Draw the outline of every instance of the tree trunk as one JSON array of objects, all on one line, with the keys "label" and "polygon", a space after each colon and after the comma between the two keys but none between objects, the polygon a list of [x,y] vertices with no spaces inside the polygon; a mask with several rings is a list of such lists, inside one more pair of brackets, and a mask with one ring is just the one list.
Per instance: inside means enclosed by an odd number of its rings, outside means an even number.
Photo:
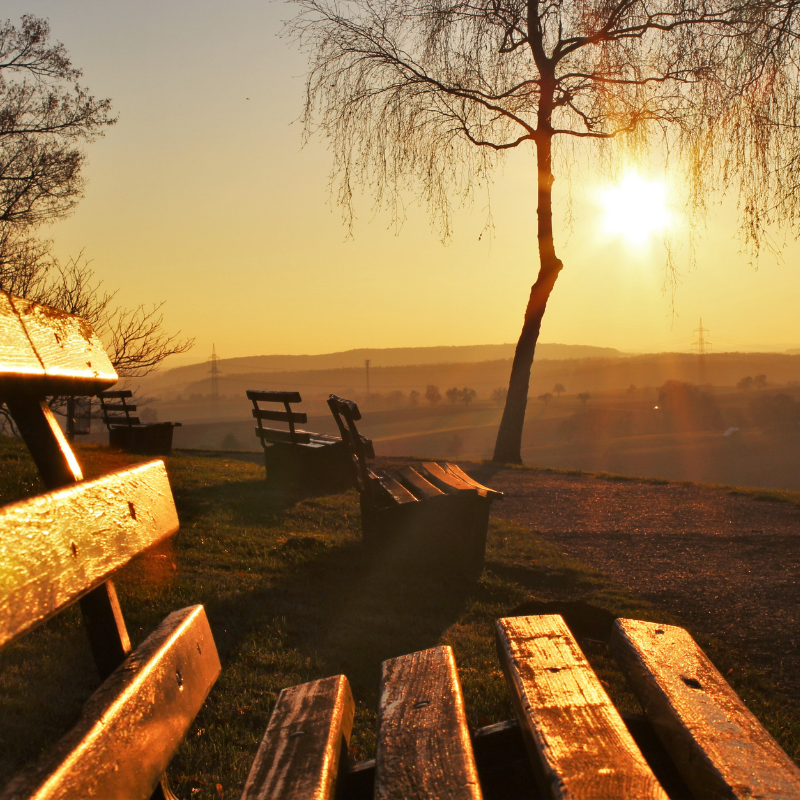
[{"label": "tree trunk", "polygon": [[522,464],[521,451],[521,441],[526,410],[530,375],[542,319],[550,295],[563,264],[555,254],[552,219],[552,134],[547,124],[545,129],[539,128],[539,134],[536,140],[538,176],[538,239],[540,262],[539,274],[532,287],[521,333],[515,352],[505,406],[497,437],[493,462]]}]

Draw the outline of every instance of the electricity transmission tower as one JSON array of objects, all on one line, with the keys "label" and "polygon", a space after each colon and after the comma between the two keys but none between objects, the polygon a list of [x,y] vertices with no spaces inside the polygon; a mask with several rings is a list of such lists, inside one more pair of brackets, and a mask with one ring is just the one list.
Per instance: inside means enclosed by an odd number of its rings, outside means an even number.
[{"label": "electricity transmission tower", "polygon": [[215,351],[215,345],[212,343],[212,353],[210,357],[211,368],[210,368],[209,372],[211,376],[211,394],[212,402],[216,405],[218,405],[219,399],[219,378],[221,374],[218,364],[219,359]]},{"label": "electricity transmission tower", "polygon": [[365,359],[366,381],[366,389],[367,399],[369,399],[370,393],[370,380],[369,371],[371,360],[369,359]]},{"label": "electricity transmission tower", "polygon": [[700,318],[700,323],[699,328],[693,331],[697,335],[697,339],[693,342],[693,346],[698,355],[699,377],[699,384],[707,384],[706,367],[706,355],[711,351],[711,344],[706,337],[710,330],[704,328],[702,322],[702,318]]}]

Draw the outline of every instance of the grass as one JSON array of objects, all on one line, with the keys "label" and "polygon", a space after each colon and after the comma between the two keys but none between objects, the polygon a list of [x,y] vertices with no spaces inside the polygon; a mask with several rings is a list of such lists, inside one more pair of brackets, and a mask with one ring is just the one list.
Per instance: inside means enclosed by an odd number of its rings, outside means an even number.
[{"label": "grass", "polygon": [[[180,798],[238,797],[277,696],[285,686],[341,672],[349,677],[357,704],[353,744],[355,759],[370,757],[374,751],[380,663],[385,659],[444,643],[454,647],[471,726],[480,726],[513,716],[494,648],[492,621],[520,608],[536,612],[561,610],[585,642],[589,658],[620,709],[639,710],[601,640],[606,617],[629,616],[671,622],[668,616],[524,529],[499,520],[490,527],[486,570],[477,585],[425,580],[371,560],[360,545],[358,500],[354,492],[324,497],[290,496],[268,489],[260,466],[233,460],[176,454],[166,460],[181,521],[181,531],[167,543],[140,556],[114,579],[134,645],[142,640],[172,610],[198,602],[205,604],[223,665],[223,672],[170,768],[170,782]],[[0,653],[0,786],[72,724],[97,681],[75,606]],[[756,673],[743,671],[735,654],[718,641],[701,642],[754,711],[795,759],[800,752],[800,710],[778,694]],[[25,448],[13,441],[0,440],[0,458],[6,466],[0,479],[0,502],[9,502],[42,490]],[[136,457],[110,454],[101,448],[80,448],[79,456],[88,478],[137,461]],[[598,622],[581,603],[606,611]]]}]

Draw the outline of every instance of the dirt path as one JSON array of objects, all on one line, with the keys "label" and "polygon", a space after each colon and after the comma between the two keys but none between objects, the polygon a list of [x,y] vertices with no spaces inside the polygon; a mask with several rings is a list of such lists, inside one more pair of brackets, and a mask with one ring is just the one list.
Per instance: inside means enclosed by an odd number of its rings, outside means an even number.
[{"label": "dirt path", "polygon": [[588,476],[521,470],[503,469],[482,477],[507,495],[493,513],[531,528],[581,561],[609,575],[635,593],[660,605],[694,628],[715,635],[740,650],[752,664],[767,672],[784,690],[800,690],[800,508],[786,503],[764,501],[708,487],[612,480]]}]

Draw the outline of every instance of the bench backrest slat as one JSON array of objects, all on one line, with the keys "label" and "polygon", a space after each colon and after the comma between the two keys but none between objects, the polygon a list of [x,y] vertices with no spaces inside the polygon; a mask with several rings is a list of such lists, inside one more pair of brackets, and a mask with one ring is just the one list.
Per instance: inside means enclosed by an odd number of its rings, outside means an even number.
[{"label": "bench backrest slat", "polygon": [[362,418],[357,404],[353,401],[331,394],[327,402],[333,415],[342,439],[351,457],[354,483],[362,494],[367,494],[371,493],[370,473],[367,461],[369,453],[367,449],[367,442],[360,434],[355,423]]},{"label": "bench backrest slat", "polygon": [[25,390],[32,394],[44,395],[90,395],[116,382],[118,377],[99,339],[85,320],[31,301],[0,292],[0,393],[19,391],[23,382]]},{"label": "bench backrest slat", "polygon": [[106,391],[100,392],[97,396],[101,399],[120,399],[124,401],[125,399],[132,398],[133,394],[131,390],[114,390],[112,391]]},{"label": "bench backrest slat", "polygon": [[559,615],[503,618],[495,622],[498,653],[514,706],[532,761],[544,784],[550,788],[554,797],[575,799],[604,797],[634,800],[668,800],[665,794],[565,623]]},{"label": "bench backrest slat", "polygon": [[256,435],[264,441],[275,442],[284,442],[292,444],[307,444],[311,442],[311,433],[304,431],[296,431],[292,432],[276,429],[259,427],[255,429]]},{"label": "bench backrest slat", "polygon": [[444,800],[480,800],[482,794],[470,738],[461,688],[452,651],[449,646],[442,646],[388,660],[383,663],[378,714],[379,722],[376,752],[375,800],[422,800],[426,798],[440,798]]},{"label": "bench backrest slat", "polygon": [[302,402],[300,393],[293,391],[274,391],[246,390],[246,396],[252,401],[256,401],[282,403],[298,403]]},{"label": "bench backrest slat", "polygon": [[103,581],[135,555],[177,531],[179,524],[164,464],[158,461],[107,475],[103,477],[6,506],[0,512],[0,647],[54,614]]},{"label": "bench backrest slat", "polygon": [[680,627],[636,620],[618,619],[613,627],[612,644],[634,691],[651,720],[656,731],[688,785],[697,796],[749,798],[753,797],[786,798],[800,797],[800,771],[742,702],[687,631]]},{"label": "bench backrest slat", "polygon": [[122,664],[89,699],[76,726],[57,743],[33,768],[24,771],[11,781],[0,796],[0,800],[82,800],[87,797],[147,800],[151,795],[220,672],[220,662],[203,606],[195,605],[172,613]]},{"label": "bench backrest slat", "polygon": [[260,420],[267,420],[284,422],[288,423],[307,424],[307,415],[305,412],[283,411],[276,411],[268,409],[253,408],[252,413],[253,417]]},{"label": "bench backrest slat", "polygon": [[104,403],[100,405],[105,412],[117,412],[124,413],[138,410],[136,404],[118,404]]},{"label": "bench backrest slat", "polygon": [[242,800],[259,800],[263,798],[290,798],[294,800],[334,800],[340,755],[346,751],[353,725],[354,703],[347,677],[339,675],[284,689],[279,696],[245,785]]}]

